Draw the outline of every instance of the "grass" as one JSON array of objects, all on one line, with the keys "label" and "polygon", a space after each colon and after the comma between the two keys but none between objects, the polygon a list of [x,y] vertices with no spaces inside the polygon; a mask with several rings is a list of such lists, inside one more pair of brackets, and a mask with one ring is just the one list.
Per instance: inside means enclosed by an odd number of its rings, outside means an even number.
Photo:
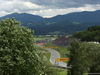
[{"label": "grass", "polygon": [[[67,47],[63,46],[57,46],[53,44],[51,43],[53,42],[49,42],[44,45],[47,47],[57,47],[59,48],[54,48],[54,50],[57,50],[60,54],[61,58],[68,58],[67,55],[64,55],[68,53],[68,51]],[[63,62],[67,63],[67,61],[65,61]]]},{"label": "grass", "polygon": [[43,53],[44,51],[43,56],[44,54],[51,65],[50,59],[51,53],[47,51],[49,50],[46,50],[40,47],[36,46],[36,49],[38,53],[42,53],[43,50]]},{"label": "grass", "polygon": [[56,71],[56,75],[67,75],[67,70],[59,68],[54,68]]},{"label": "grass", "polygon": [[47,40],[56,39],[56,37],[34,37],[34,39],[35,41],[40,40],[44,40],[49,39]]},{"label": "grass", "polygon": [[67,47],[62,46],[64,47],[61,46],[57,46],[52,44],[52,42],[49,42],[44,45],[47,47],[57,47],[59,48],[54,48],[52,49],[56,50],[61,53],[61,57],[64,58],[68,57],[64,54],[67,54],[67,50],[68,52]]},{"label": "grass", "polygon": [[58,72],[56,73],[59,75],[67,75],[67,71],[65,69],[64,71]]},{"label": "grass", "polygon": [[48,52],[48,50],[46,50],[43,48],[36,46],[35,47],[37,51],[38,52],[42,52],[43,51]]},{"label": "grass", "polygon": [[50,62],[50,58],[51,54],[50,52],[46,53],[43,53],[46,57],[49,62]]}]

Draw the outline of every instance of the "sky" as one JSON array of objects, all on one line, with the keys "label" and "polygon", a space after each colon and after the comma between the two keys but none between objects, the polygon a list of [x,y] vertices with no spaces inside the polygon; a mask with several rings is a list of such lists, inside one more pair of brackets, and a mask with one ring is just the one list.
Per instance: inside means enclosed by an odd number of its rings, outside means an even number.
[{"label": "sky", "polygon": [[93,11],[100,10],[100,0],[0,0],[0,17],[13,13],[17,12],[20,13],[27,13],[35,15],[39,15],[40,16],[49,18],[50,17],[54,17],[52,16],[67,14],[72,12],[76,12],[89,11]]}]

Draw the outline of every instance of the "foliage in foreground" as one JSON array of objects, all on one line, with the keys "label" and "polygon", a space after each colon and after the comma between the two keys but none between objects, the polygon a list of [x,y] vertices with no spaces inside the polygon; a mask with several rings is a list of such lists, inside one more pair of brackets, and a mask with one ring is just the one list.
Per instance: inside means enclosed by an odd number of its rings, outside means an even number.
[{"label": "foliage in foreground", "polygon": [[[16,21],[13,17],[12,19],[7,18],[7,19],[0,21],[0,75],[45,75],[49,72],[46,68],[46,66],[48,65],[44,64],[44,59],[43,62],[41,57],[40,59],[40,57],[36,51],[35,47],[33,46],[35,45],[33,37],[33,31],[31,31],[31,30],[24,27],[22,27],[20,26],[20,22]],[[52,71],[51,69],[50,71]]]},{"label": "foliage in foreground", "polygon": [[70,60],[68,65],[71,65],[72,67],[69,72],[68,75],[85,75],[87,73],[100,73],[100,65],[99,67],[100,63],[100,57],[99,59],[100,55],[100,45],[98,45],[91,43],[81,43],[80,45],[79,41],[75,40],[73,40],[72,44],[71,42],[70,53]]}]

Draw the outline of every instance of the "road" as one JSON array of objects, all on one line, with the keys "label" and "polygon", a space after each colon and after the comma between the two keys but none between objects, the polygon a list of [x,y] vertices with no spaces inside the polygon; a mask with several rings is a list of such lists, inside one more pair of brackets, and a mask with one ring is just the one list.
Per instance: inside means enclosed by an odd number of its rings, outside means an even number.
[{"label": "road", "polygon": [[[67,67],[67,64],[61,61],[60,62],[56,62],[55,60],[56,58],[60,58],[60,56],[59,52],[53,49],[49,48],[44,48],[47,50],[51,53],[50,62],[55,65],[57,65],[63,67]],[[44,47],[44,46],[37,44],[36,45],[40,47]]]}]

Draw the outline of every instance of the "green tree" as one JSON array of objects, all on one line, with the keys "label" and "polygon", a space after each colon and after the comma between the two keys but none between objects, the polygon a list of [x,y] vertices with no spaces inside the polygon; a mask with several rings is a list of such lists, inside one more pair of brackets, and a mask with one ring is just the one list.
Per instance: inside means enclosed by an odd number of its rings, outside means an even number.
[{"label": "green tree", "polygon": [[20,26],[20,22],[16,21],[13,17],[12,19],[7,18],[7,19],[0,21],[0,75],[41,75],[46,73],[44,73],[45,65],[44,67],[41,61],[41,59],[37,53],[35,48],[34,45],[35,45],[33,37],[33,31],[31,31],[31,30],[24,27],[22,27]]},{"label": "green tree", "polygon": [[[78,73],[77,71],[78,71],[78,68],[77,65],[78,63],[77,63],[77,57],[78,57],[78,49],[80,47],[80,43],[76,40],[75,39],[72,41],[72,43],[71,43],[71,47],[70,47],[70,61],[69,62],[68,65],[72,65],[72,67],[69,72],[71,72],[71,74],[70,73],[68,73],[68,75],[79,75],[77,74]],[[77,72],[77,73],[76,73]]]},{"label": "green tree", "polygon": [[92,43],[88,45],[87,52],[89,55],[88,56],[90,61],[91,59],[91,64],[89,72],[92,73],[100,73],[100,58],[99,60],[100,56],[100,45],[97,45]]},{"label": "green tree", "polygon": [[89,43],[83,42],[85,43],[79,43],[79,41],[75,40],[73,40],[71,44],[71,46],[69,50],[70,50],[70,60],[68,64],[73,66],[72,67],[70,70],[70,74],[69,72],[68,75],[83,75],[87,73],[99,73],[100,71],[100,65],[99,67],[100,63],[100,59],[99,61],[100,53],[100,45],[97,45],[93,43]]},{"label": "green tree", "polygon": [[89,29],[84,31],[78,32],[76,32],[73,36],[82,40],[83,41],[95,41],[100,42],[100,26],[94,26],[89,28],[87,28]]}]

